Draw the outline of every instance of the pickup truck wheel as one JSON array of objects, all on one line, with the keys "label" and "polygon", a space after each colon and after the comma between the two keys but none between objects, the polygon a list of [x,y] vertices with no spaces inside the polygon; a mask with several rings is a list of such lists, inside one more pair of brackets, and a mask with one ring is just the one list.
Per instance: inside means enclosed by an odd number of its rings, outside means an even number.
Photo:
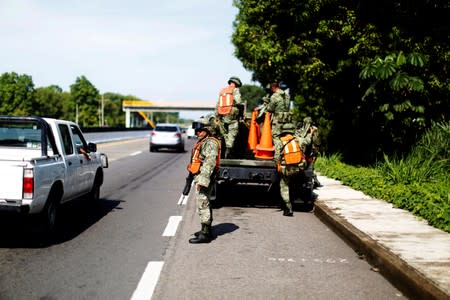
[{"label": "pickup truck wheel", "polygon": [[53,193],[51,193],[49,197],[48,201],[44,208],[44,209],[41,213],[41,223],[43,227],[43,233],[46,235],[50,236],[54,234],[56,229],[58,220],[59,212],[59,197],[55,196],[57,195]]},{"label": "pickup truck wheel", "polygon": [[95,202],[99,200],[100,198],[100,186],[96,181],[93,186],[91,191],[89,192],[88,196],[88,200],[92,202]]}]

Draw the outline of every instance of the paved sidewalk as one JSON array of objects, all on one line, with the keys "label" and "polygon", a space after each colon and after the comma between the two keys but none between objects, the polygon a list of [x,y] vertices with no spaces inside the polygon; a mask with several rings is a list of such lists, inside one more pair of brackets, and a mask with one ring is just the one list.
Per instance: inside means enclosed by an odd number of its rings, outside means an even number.
[{"label": "paved sidewalk", "polygon": [[382,274],[404,293],[413,299],[450,299],[450,234],[430,226],[407,211],[395,208],[387,202],[371,198],[342,184],[338,181],[319,175],[319,180],[324,186],[314,191],[318,196],[315,209],[315,214],[335,231]]}]

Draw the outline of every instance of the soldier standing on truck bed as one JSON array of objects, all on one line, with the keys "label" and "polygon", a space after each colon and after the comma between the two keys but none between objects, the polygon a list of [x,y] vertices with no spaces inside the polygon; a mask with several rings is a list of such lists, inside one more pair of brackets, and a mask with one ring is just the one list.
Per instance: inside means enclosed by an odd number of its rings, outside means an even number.
[{"label": "soldier standing on truck bed", "polygon": [[291,114],[289,110],[290,97],[288,93],[281,89],[278,82],[271,83],[271,90],[272,94],[266,106],[266,111],[271,113],[272,138],[275,146],[279,142],[279,136],[281,132],[281,126],[286,123],[291,123]]},{"label": "soldier standing on truck bed", "polygon": [[237,77],[230,77],[228,81],[228,86],[222,89],[221,89],[218,102],[216,106],[216,115],[221,123],[223,124],[224,131],[223,135],[225,142],[226,147],[225,154],[225,158],[229,158],[231,154],[238,133],[240,112],[239,106],[243,106],[242,105],[241,95],[239,89],[242,85],[241,80]]},{"label": "soldier standing on truck bed", "polygon": [[286,123],[281,126],[280,133],[277,139],[278,141],[275,145],[275,156],[274,158],[277,165],[277,170],[280,175],[280,194],[284,202],[283,215],[286,216],[293,216],[293,208],[290,199],[289,185],[292,179],[306,168],[306,162],[304,152],[306,145],[309,141],[307,139],[303,139],[295,135],[295,126],[290,123]]},{"label": "soldier standing on truck bed", "polygon": [[220,162],[220,141],[213,137],[214,129],[209,120],[203,118],[200,123],[200,127],[196,129],[196,133],[198,140],[192,150],[191,160],[188,166],[188,170],[194,177],[193,181],[195,185],[197,206],[197,210],[200,218],[201,230],[195,233],[195,237],[190,239],[189,242],[194,244],[201,243],[209,243],[212,239],[212,234],[211,225],[213,220],[212,211],[210,204],[210,198],[216,176]]}]

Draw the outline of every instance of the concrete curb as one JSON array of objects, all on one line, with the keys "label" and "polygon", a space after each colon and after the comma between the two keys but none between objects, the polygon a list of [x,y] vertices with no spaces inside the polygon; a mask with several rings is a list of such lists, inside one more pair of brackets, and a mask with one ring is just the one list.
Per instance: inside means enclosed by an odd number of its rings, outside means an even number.
[{"label": "concrete curb", "polygon": [[314,214],[324,223],[328,226],[356,251],[360,255],[361,255],[372,265],[379,269],[380,273],[403,293],[412,299],[450,299],[449,295],[432,281],[417,270],[409,265],[402,259],[358,229],[336,213],[324,201],[318,200],[315,203]]}]

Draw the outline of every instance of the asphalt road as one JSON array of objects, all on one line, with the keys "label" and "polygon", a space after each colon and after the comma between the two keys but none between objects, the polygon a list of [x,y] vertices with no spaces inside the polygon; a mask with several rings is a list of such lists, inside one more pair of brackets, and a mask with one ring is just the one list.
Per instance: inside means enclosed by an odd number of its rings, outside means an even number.
[{"label": "asphalt road", "polygon": [[[110,160],[110,168],[106,170],[100,201],[93,207],[78,203],[65,207],[63,229],[53,245],[42,245],[33,239],[33,233],[19,225],[15,229],[2,223],[2,237],[0,241],[0,299],[133,299],[142,299],[136,296],[138,288],[145,278],[149,262],[163,262],[164,266],[159,274],[155,291],[150,291],[141,298],[166,299],[400,299],[405,297],[311,213],[297,211],[292,218],[283,217],[280,211],[261,187],[228,189],[224,206],[214,209],[213,233],[217,236],[211,244],[191,245],[188,240],[199,227],[192,192],[186,206],[179,206],[177,202],[183,185],[189,153],[161,152],[149,153],[147,138],[98,145],[100,151],[107,153]],[[174,237],[163,235],[172,216],[183,217]],[[193,144],[191,140],[185,148]]]},{"label": "asphalt road", "polygon": [[35,299],[130,299],[138,284],[148,262],[154,260],[162,260],[170,238],[161,236],[171,215],[180,215],[180,208],[177,202],[185,177],[185,167],[189,154],[170,152],[149,153],[147,138],[132,140],[99,145],[99,150],[107,153],[110,160],[110,168],[105,170],[105,182],[101,191],[101,200],[93,207],[80,202],[64,207],[63,231],[59,233],[53,245],[42,245],[35,239],[32,230],[19,226],[15,229],[9,224],[2,223],[2,237],[0,243],[0,300]]}]

